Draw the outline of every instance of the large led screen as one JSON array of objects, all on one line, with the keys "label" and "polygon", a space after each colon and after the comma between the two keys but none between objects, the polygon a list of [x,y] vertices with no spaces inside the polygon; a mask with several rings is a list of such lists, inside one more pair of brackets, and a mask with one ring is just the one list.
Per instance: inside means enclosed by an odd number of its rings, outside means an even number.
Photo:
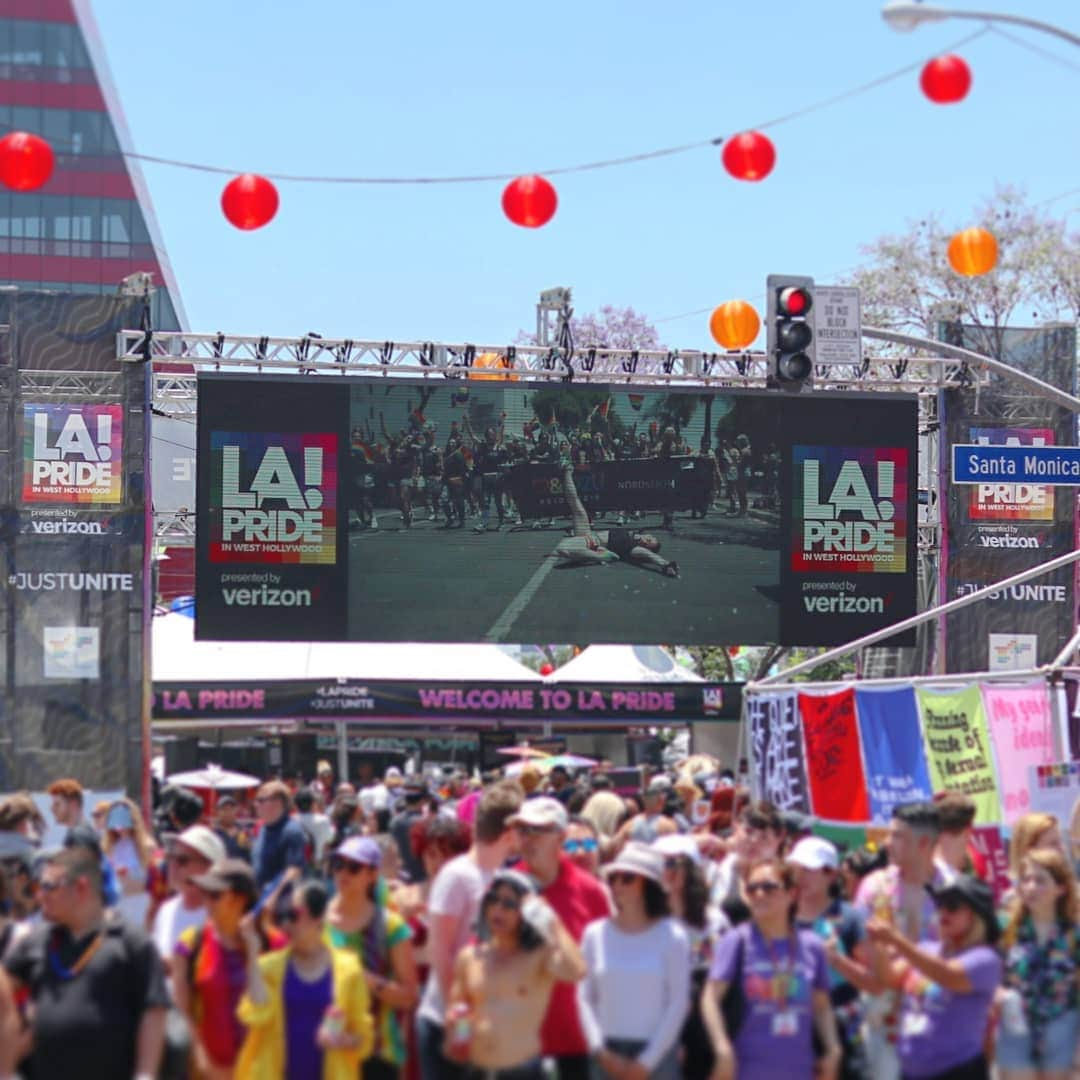
[{"label": "large led screen", "polygon": [[804,394],[452,379],[213,376],[199,382],[197,634],[201,639],[716,644],[834,644],[894,623],[915,613],[916,401],[901,395]]}]

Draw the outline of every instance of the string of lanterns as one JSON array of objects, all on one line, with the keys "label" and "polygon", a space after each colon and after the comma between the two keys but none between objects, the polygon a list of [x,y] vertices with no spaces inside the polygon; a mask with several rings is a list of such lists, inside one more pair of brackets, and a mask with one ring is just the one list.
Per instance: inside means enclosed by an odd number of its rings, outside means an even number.
[{"label": "string of lanterns", "polygon": [[[55,161],[52,147],[40,136],[17,130],[0,139],[0,183],[12,190],[24,193],[44,187],[53,173]],[[250,231],[266,226],[276,215],[281,201],[272,179],[247,172],[229,180],[221,194],[221,208],[226,219],[239,230]],[[558,203],[557,192],[549,180],[540,175],[522,175],[511,179],[502,192],[502,210],[509,221],[521,227],[536,229],[546,224],[554,217]],[[724,139],[709,140],[713,144],[722,145],[721,160],[726,171],[737,180],[759,183],[772,173],[778,156],[773,141],[759,130],[746,130]],[[964,100],[971,88],[972,78],[970,68],[962,58],[952,53],[930,59],[921,69],[920,86],[927,99],[936,104],[951,104]],[[686,146],[602,164],[617,164],[693,147]],[[856,89],[865,90],[876,83]]]}]

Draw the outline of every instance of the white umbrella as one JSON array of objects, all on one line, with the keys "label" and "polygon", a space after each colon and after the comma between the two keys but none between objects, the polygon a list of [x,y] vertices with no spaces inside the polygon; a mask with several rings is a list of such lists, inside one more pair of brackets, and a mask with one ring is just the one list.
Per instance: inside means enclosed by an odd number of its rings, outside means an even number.
[{"label": "white umbrella", "polygon": [[226,770],[215,764],[211,764],[202,769],[173,774],[167,778],[167,783],[191,788],[208,789],[215,791],[244,789],[258,786],[262,783],[260,779],[247,774]]}]

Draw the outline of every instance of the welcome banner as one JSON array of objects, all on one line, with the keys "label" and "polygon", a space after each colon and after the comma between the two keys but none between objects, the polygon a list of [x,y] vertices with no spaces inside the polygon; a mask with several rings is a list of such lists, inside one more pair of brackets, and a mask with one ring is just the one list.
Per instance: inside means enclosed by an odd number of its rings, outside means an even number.
[{"label": "welcome banner", "polygon": [[1045,683],[1040,681],[1021,686],[985,686],[982,692],[991,737],[996,756],[1001,799],[1002,821],[1010,826],[1022,815],[1031,811],[1031,795],[1029,785],[1029,767],[1053,763],[1054,759],[1054,741],[1049,692]]},{"label": "welcome banner", "polygon": [[958,791],[970,796],[976,803],[976,823],[991,824],[1000,821],[1000,805],[992,756],[980,688],[975,684],[962,689],[943,690],[920,688],[916,690],[931,779],[935,791]]},{"label": "welcome banner", "polygon": [[876,822],[888,822],[895,807],[904,803],[929,800],[933,794],[921,735],[919,714],[914,689],[905,687],[893,690],[855,690],[855,697],[869,803],[869,819]]},{"label": "welcome banner", "polygon": [[855,707],[855,690],[849,689],[828,695],[798,694],[798,706],[802,721],[806,750],[807,772],[814,813],[828,820],[862,822],[869,818],[869,804],[860,748],[859,731]]}]

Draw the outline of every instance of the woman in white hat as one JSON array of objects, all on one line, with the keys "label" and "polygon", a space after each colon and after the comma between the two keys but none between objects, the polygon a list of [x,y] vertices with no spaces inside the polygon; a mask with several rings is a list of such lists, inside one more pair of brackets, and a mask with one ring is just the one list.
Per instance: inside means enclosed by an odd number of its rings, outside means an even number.
[{"label": "woman in white hat", "polygon": [[680,1076],[678,1058],[680,1034],[689,1007],[690,987],[690,950],[685,932],[672,917],[663,882],[663,856],[646,845],[630,842],[605,870],[617,914],[590,924],[583,933],[582,950],[588,972],[579,987],[578,998],[581,1017],[597,1077],[624,1080],[676,1080]]}]

